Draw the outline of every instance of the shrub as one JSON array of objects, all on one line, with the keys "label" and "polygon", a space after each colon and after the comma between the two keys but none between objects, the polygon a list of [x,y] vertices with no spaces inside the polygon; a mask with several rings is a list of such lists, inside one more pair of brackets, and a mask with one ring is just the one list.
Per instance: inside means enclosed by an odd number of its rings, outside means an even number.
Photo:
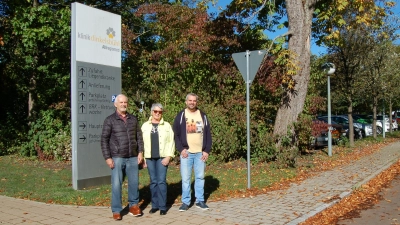
[{"label": "shrub", "polygon": [[274,160],[276,157],[277,151],[275,143],[275,139],[268,124],[265,124],[261,121],[259,121],[256,127],[251,130],[252,135],[251,142],[251,159],[252,163],[268,162]]},{"label": "shrub", "polygon": [[290,126],[289,128],[287,134],[280,137],[278,137],[280,142],[278,146],[276,160],[276,166],[279,168],[295,167],[296,163],[296,159],[299,153],[299,149],[296,145],[296,140],[295,142],[296,136],[290,132],[292,132],[292,130]]},{"label": "shrub", "polygon": [[296,144],[300,152],[303,152],[308,149],[312,135],[313,126],[312,117],[308,115],[304,114],[301,114],[298,119],[298,121],[294,123],[294,129],[296,137]]},{"label": "shrub", "polygon": [[226,113],[221,109],[216,107],[214,108],[208,108],[206,112],[209,117],[210,122],[212,127],[212,137],[213,141],[212,152],[210,155],[209,160],[210,163],[222,162],[226,162],[234,160],[241,158],[245,155],[246,149],[245,145],[246,141],[246,130],[241,123],[237,122],[233,122],[229,120]]},{"label": "shrub", "polygon": [[17,115],[11,112],[7,112],[5,118],[2,119],[4,119],[0,124],[0,155],[6,155],[16,153],[17,150],[18,152],[18,147],[22,141],[26,140],[26,136],[23,131],[26,131],[26,127],[27,121],[24,119],[19,117],[15,118],[11,117],[13,116],[18,116],[18,112]]},{"label": "shrub", "polygon": [[37,156],[41,160],[71,160],[71,126],[70,121],[67,121],[65,125],[60,118],[57,118],[57,110],[50,109],[45,111],[40,111],[38,119],[30,124],[30,129],[28,133],[28,141],[21,145],[20,154],[28,157]]},{"label": "shrub", "polygon": [[336,141],[336,144],[339,146],[348,147],[350,146],[349,141],[349,139],[348,138],[344,136],[345,137],[342,137]]}]

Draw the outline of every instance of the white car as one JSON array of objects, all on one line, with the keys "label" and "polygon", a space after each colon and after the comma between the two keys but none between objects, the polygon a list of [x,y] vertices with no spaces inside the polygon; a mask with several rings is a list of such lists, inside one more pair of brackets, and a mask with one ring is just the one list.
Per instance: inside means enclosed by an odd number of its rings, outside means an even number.
[{"label": "white car", "polygon": [[[353,114],[353,119],[357,122],[364,124],[367,124],[372,123],[372,117],[374,116],[370,115],[369,116],[365,115],[355,114],[354,116]],[[377,134],[382,134],[383,126],[381,121],[376,121],[376,124]],[[388,121],[385,125],[386,131],[387,133],[389,130],[389,123]]]},{"label": "white car", "polygon": [[[390,131],[390,127],[389,116],[387,115],[385,115],[385,132],[389,132]],[[398,125],[396,119],[392,119],[392,128],[393,130],[397,130],[398,129]],[[378,122],[382,123],[383,117],[382,115],[378,115],[377,118],[377,122],[380,121]]]}]

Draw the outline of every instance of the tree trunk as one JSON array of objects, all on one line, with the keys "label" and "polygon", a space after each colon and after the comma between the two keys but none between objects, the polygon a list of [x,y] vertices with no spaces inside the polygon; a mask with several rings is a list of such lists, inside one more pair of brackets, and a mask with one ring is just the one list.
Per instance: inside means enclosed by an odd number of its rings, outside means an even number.
[{"label": "tree trunk", "polygon": [[[376,118],[377,110],[378,101],[378,97],[374,94],[373,101],[373,105],[372,109],[373,113],[373,119],[372,123],[373,131],[373,137],[376,138],[377,138],[377,122]],[[383,126],[382,128],[382,132],[386,132],[383,130]]]},{"label": "tree trunk", "polygon": [[393,122],[392,117],[393,119],[392,114],[392,102],[390,97],[389,100],[389,114],[388,112],[389,116],[390,132],[391,134],[393,131],[393,124],[392,120]]},{"label": "tree trunk", "polygon": [[[33,110],[34,104],[35,104],[32,92],[36,89],[36,78],[34,73],[30,79],[30,84],[28,96],[28,118],[31,118]],[[38,0],[33,0],[32,5],[34,7],[38,7],[39,5],[39,4]],[[35,68],[34,66],[33,68]]]},{"label": "tree trunk", "polygon": [[352,100],[350,96],[348,99],[348,114],[349,130],[349,143],[350,147],[354,147],[354,125],[352,115]]},{"label": "tree trunk", "polygon": [[32,75],[31,79],[30,80],[30,84],[28,96],[28,118],[31,118],[33,110],[34,104],[33,92],[36,88],[36,80],[35,75]]},{"label": "tree trunk", "polygon": [[32,117],[31,116],[32,109],[33,107],[34,101],[32,97],[32,93],[30,92],[29,91],[28,98],[28,118]]},{"label": "tree trunk", "polygon": [[[296,122],[300,113],[302,113],[306,96],[310,73],[310,38],[311,32],[312,14],[314,10],[316,1],[307,0],[303,1],[295,0],[285,0],[286,4],[289,26],[288,48],[295,54],[300,69],[296,75],[293,78],[295,82],[295,92],[288,94],[288,98],[283,98],[283,99],[277,113],[274,128],[274,135],[283,135],[287,134],[289,126]],[[290,133],[293,135],[295,131],[291,130]]]}]

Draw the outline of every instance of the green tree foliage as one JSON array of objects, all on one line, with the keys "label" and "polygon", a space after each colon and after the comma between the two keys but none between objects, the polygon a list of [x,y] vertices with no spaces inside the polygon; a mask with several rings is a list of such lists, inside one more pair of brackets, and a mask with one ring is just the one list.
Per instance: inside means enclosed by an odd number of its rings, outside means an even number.
[{"label": "green tree foliage", "polygon": [[[260,48],[267,43],[262,33],[251,29],[245,31],[246,35],[240,37],[235,31],[239,22],[222,17],[211,19],[202,8],[192,8],[178,3],[176,4],[150,4],[139,7],[135,15],[141,18],[146,22],[141,35],[130,33],[124,41],[128,55],[124,65],[126,69],[123,74],[124,79],[128,81],[124,87],[129,96],[134,96],[135,105],[144,100],[148,106],[155,102],[162,102],[166,108],[165,119],[169,121],[173,120],[176,113],[184,107],[184,99],[187,93],[193,92],[200,96],[199,107],[208,113],[213,127],[214,144],[212,157],[216,161],[228,161],[246,156],[246,140],[245,85],[232,60],[231,54],[238,51],[245,51],[251,42],[255,47]],[[252,117],[253,121],[252,128],[252,140],[263,141],[265,142],[253,144],[259,153],[264,150],[271,142],[266,143],[257,131],[261,131],[263,135],[270,130],[270,123],[274,110],[273,103],[268,103],[269,98],[273,100],[261,84],[265,81],[266,77],[260,77],[255,80],[252,87],[255,94],[251,96]],[[269,154],[259,161],[265,161],[273,158],[274,152]],[[139,47],[134,43],[143,44]],[[134,56],[136,60],[132,60]]]},{"label": "green tree foliage", "polygon": [[[85,4],[122,15],[123,43],[123,89],[131,99],[133,113],[140,116],[142,121],[146,120],[148,108],[153,102],[162,102],[166,108],[165,119],[171,122],[178,111],[184,108],[184,99],[187,93],[194,92],[200,96],[200,107],[209,114],[213,125],[214,147],[214,161],[227,161],[243,157],[246,153],[245,96],[245,85],[231,58],[232,53],[245,50],[250,46],[263,49],[267,42],[260,29],[242,29],[242,35],[238,35],[236,28],[243,25],[234,20],[223,17],[210,18],[201,4],[194,8],[187,2],[158,2],[151,4],[138,1],[128,1],[124,4],[114,1],[81,1]],[[69,38],[70,2],[62,1],[36,1],[32,2],[7,2],[11,10],[9,18],[5,23],[10,31],[4,37],[6,50],[2,54],[6,60],[2,64],[2,80],[11,83],[18,99],[26,104],[18,104],[24,113],[12,113],[12,103],[5,111],[10,114],[9,125],[18,115],[28,120],[28,107],[32,106],[30,121],[26,131],[19,129],[22,139],[29,139],[19,148],[22,154],[32,156],[36,155],[42,158],[60,158],[57,154],[51,152],[54,145],[48,141],[53,138],[60,141],[59,134],[68,130],[69,113],[61,115],[59,111],[69,110],[69,75],[70,65]],[[274,115],[276,98],[263,88],[267,76],[255,80],[252,87],[254,93],[251,97],[252,116],[252,148],[260,155],[258,161],[268,161],[276,156],[272,148],[264,155],[263,150],[274,140],[265,141],[264,134],[270,132],[270,122]],[[144,113],[137,113],[142,101],[144,102]],[[27,105],[29,95],[34,101],[34,105]],[[17,127],[27,123],[17,120]]]},{"label": "green tree foliage", "polygon": [[[336,45],[338,33],[335,29],[337,27],[350,30],[361,25],[368,26],[378,26],[382,24],[382,19],[386,14],[386,10],[395,4],[391,1],[367,1],[359,0],[355,1],[343,0],[336,1],[322,0],[311,0],[299,1],[293,0],[261,1],[241,0],[231,2],[226,11],[227,15],[235,17],[244,22],[249,21],[253,18],[257,17],[260,25],[265,29],[271,30],[284,27],[288,28],[287,37],[287,45],[293,60],[286,61],[285,64],[296,64],[291,68],[297,68],[292,75],[294,86],[285,90],[281,98],[281,105],[276,116],[274,133],[280,135],[286,135],[289,126],[293,128],[292,123],[296,121],[299,115],[303,110],[303,106],[305,101],[310,71],[310,37],[312,33],[317,39],[317,43],[322,43]],[[296,143],[296,136],[293,134],[293,143]],[[350,17],[352,20],[344,20]],[[294,70],[286,70],[290,73]],[[352,14],[345,14],[350,11]],[[313,33],[310,32],[313,26]],[[290,133],[294,134],[293,129]],[[282,21],[280,24],[276,21]]]},{"label": "green tree foliage", "polygon": [[[310,130],[311,116],[323,111],[325,91],[324,75],[310,68],[310,38],[312,22],[320,21],[321,27],[315,31],[322,36],[339,24],[341,18],[332,16],[335,20],[323,23],[338,5],[336,14],[344,16],[341,5],[348,9],[350,3],[346,0],[334,1],[319,0],[315,1],[306,0],[252,1],[247,0],[233,1],[226,11],[219,14],[208,15],[206,9],[208,1],[149,1],[139,0],[115,1],[87,0],[80,3],[121,15],[123,38],[122,70],[123,90],[131,100],[131,111],[143,121],[148,118],[150,104],[161,101],[166,110],[163,118],[172,123],[177,112],[185,107],[184,102],[187,93],[193,92],[199,95],[199,107],[208,114],[211,121],[214,140],[212,160],[220,162],[243,158],[246,154],[246,98],[245,83],[231,58],[231,54],[248,50],[265,49],[269,50],[250,88],[252,162],[278,160],[287,166],[293,166],[300,146],[307,141]],[[5,0],[0,3],[1,32],[4,44],[0,44],[1,93],[15,97],[4,104],[0,134],[9,139],[23,137],[29,139],[21,146],[25,155],[37,155],[43,158],[63,158],[54,152],[52,138],[64,144],[67,139],[62,134],[69,129],[69,112],[70,84],[69,76],[70,66],[70,1],[58,0],[27,1],[17,0]],[[362,7],[360,21],[372,22],[365,15],[369,8],[379,10],[372,16],[377,22],[382,11],[358,0],[352,6]],[[262,31],[286,27],[291,27],[287,36],[269,40]],[[271,134],[273,123],[281,136],[279,140]],[[334,35],[324,43],[334,44]],[[292,123],[304,112],[299,123]],[[12,133],[5,130],[10,127],[16,128]],[[317,11],[329,7],[329,12]],[[141,102],[145,110],[140,114]],[[311,92],[306,96],[307,88]],[[5,144],[3,137],[0,143]]]},{"label": "green tree foliage", "polygon": [[7,148],[17,140],[22,140],[26,139],[27,121],[36,121],[39,111],[46,110],[53,104],[64,103],[69,109],[70,71],[70,8],[55,8],[47,4],[33,7],[24,1],[7,1],[8,5],[2,5],[4,10],[1,19],[1,32],[4,42],[0,52],[1,80],[4,86],[1,90],[2,94],[9,97],[3,105],[1,128],[2,137],[0,141],[4,147],[0,152],[4,153]]},{"label": "green tree foliage", "polygon": [[19,41],[14,48],[12,55],[13,62],[10,69],[16,71],[10,76],[19,85],[18,89],[23,93],[31,95],[34,102],[33,108],[34,112],[46,107],[50,104],[55,102],[68,101],[66,94],[69,90],[69,85],[70,81],[69,76],[70,53],[69,49],[70,43],[70,30],[69,26],[70,20],[70,13],[69,9],[52,10],[48,5],[42,5],[37,7],[17,8],[15,14],[14,18],[10,21],[13,29],[13,36],[9,37],[15,38]]},{"label": "green tree foliage", "polygon": [[[345,113],[349,115],[350,138],[350,146],[354,145],[353,135],[352,116],[355,112],[361,112],[363,105],[369,106],[363,110],[368,113],[376,115],[378,101],[383,95],[386,84],[388,80],[383,78],[388,75],[383,73],[388,61],[389,52],[387,49],[393,39],[396,28],[382,20],[383,25],[371,26],[361,24],[353,29],[349,29],[345,26],[336,28],[338,36],[334,38],[337,44],[330,46],[329,51],[331,60],[335,63],[337,70],[332,80],[333,82],[335,101],[341,103],[347,107]],[[348,10],[344,18],[350,21],[345,24],[350,24],[354,19],[352,16],[353,10]],[[376,121],[372,123],[375,125]]]}]

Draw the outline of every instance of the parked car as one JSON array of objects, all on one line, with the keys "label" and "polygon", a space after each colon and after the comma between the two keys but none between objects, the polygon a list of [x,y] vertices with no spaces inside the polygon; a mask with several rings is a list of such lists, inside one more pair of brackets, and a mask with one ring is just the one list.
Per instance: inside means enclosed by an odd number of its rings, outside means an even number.
[{"label": "parked car", "polygon": [[[372,125],[368,124],[364,124],[358,123],[355,121],[353,121],[353,126],[359,128],[357,129],[358,130],[354,129],[355,137],[357,136],[358,139],[362,139],[363,137],[372,135]],[[331,116],[331,120],[341,125],[346,125],[348,126],[349,124],[347,115],[333,115],[335,116]],[[327,116],[323,116],[326,118],[327,120]],[[358,132],[357,134],[355,133]]]},{"label": "parked car", "polygon": [[[340,137],[345,137],[349,138],[349,128],[348,124],[339,124],[332,120],[331,119],[331,123],[333,127],[338,126],[342,127],[341,128],[341,133]],[[362,136],[362,132],[358,127],[354,126],[353,125],[354,131],[354,139],[360,139],[364,136]],[[321,120],[326,121],[324,122],[328,123],[328,117],[326,116],[319,116],[318,119]]]},{"label": "parked car", "polygon": [[[373,119],[367,115],[363,115],[355,114],[357,115],[353,115],[353,119],[359,123],[366,124],[371,124],[373,123]],[[382,134],[383,127],[381,121],[377,121],[376,124],[377,134]],[[387,125],[388,128],[389,124],[389,122]]]},{"label": "parked car", "polygon": [[[317,119],[318,120],[313,120],[312,131],[312,135],[310,141],[310,146],[314,148],[328,146],[328,131],[329,127],[328,123],[323,120]],[[346,133],[346,131],[344,131],[342,126],[338,124],[332,124],[332,128],[331,132],[332,138],[332,144],[336,144],[341,137],[342,136],[342,132]]]},{"label": "parked car", "polygon": [[393,111],[392,114],[393,119],[395,119],[398,125],[399,123],[400,125],[400,112],[398,109],[397,111]]},{"label": "parked car", "polygon": [[[371,136],[373,135],[372,128],[372,124],[368,123],[365,124],[357,122],[357,121],[353,119],[353,125],[361,129],[362,133],[362,138],[367,136]],[[348,119],[349,121],[348,115],[335,115],[334,117],[335,122],[339,121],[342,121],[348,124]],[[339,122],[337,123],[341,124]]]},{"label": "parked car", "polygon": [[[385,132],[389,132],[390,130],[390,124],[388,119],[386,120],[385,121]],[[379,118],[377,115],[377,124],[381,124],[380,125],[382,128],[383,129],[382,117]],[[373,115],[370,115],[370,118],[373,119]]]},{"label": "parked car", "polygon": [[[389,118],[386,114],[385,117],[385,132],[389,132],[390,130],[390,125]],[[383,117],[382,115],[377,115],[376,121],[377,119],[377,125],[379,124],[383,127],[382,123]],[[393,130],[397,130],[398,128],[398,124],[396,120],[394,119],[392,119],[392,128]],[[373,119],[373,115],[371,115],[367,116],[371,118],[371,120]]]},{"label": "parked car", "polygon": [[[390,124],[389,117],[388,115],[385,115],[385,121],[386,121],[385,125],[387,124],[389,125],[385,127],[386,132],[390,132],[389,131]],[[397,119],[392,118],[392,128],[393,130],[397,130],[398,128],[398,124],[396,120]],[[376,119],[378,119],[376,120],[382,122],[383,118],[383,115],[378,115]]]}]

